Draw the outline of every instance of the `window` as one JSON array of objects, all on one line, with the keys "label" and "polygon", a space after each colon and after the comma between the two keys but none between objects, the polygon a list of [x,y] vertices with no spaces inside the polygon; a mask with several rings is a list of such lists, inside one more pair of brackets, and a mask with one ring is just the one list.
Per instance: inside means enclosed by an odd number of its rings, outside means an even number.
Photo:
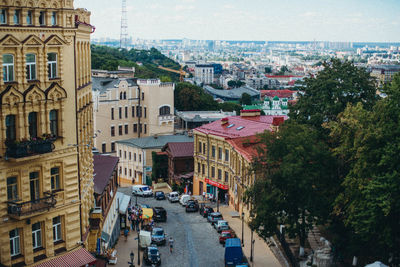
[{"label": "window", "polygon": [[33,249],[40,248],[42,247],[42,239],[41,224],[42,223],[38,222],[34,224],[32,224],[32,235]]},{"label": "window", "polygon": [[136,133],[137,133],[137,124],[133,124],[133,132]]},{"label": "window", "polygon": [[225,179],[224,177],[226,184],[228,182],[229,178],[229,173],[225,171]]},{"label": "window", "polygon": [[15,10],[14,13],[13,20],[15,25],[19,25],[20,23],[20,10]]},{"label": "window", "polygon": [[203,143],[203,153],[206,154],[206,145],[207,144]]},{"label": "window", "polygon": [[111,136],[115,136],[115,127],[113,126],[111,126]]},{"label": "window", "polygon": [[215,169],[213,166],[211,169],[211,177],[214,178],[215,176]]},{"label": "window", "polygon": [[124,152],[124,159],[128,158],[127,157],[127,154],[125,150]]},{"label": "window", "polygon": [[147,116],[147,109],[148,108],[144,107],[144,118],[148,117]]},{"label": "window", "polygon": [[124,174],[126,177],[127,173],[127,168],[124,168]]},{"label": "window", "polygon": [[142,124],[140,122],[139,127],[139,132],[142,133]]},{"label": "window", "polygon": [[16,140],[16,116],[14,115],[7,115],[6,118],[6,139],[9,140]]},{"label": "window", "polygon": [[123,126],[121,125],[119,125],[119,135],[122,135],[123,133]]},{"label": "window", "polygon": [[62,240],[61,222],[61,216],[56,216],[58,217],[53,218],[53,240],[54,242]]},{"label": "window", "polygon": [[163,106],[159,108],[159,114],[160,116],[165,115],[169,115],[170,113],[170,107],[168,106]]},{"label": "window", "polygon": [[27,25],[32,25],[32,11],[27,11],[27,15],[26,20]]},{"label": "window", "polygon": [[36,55],[34,54],[27,54],[26,57],[26,79],[29,80],[35,80],[36,78]]},{"label": "window", "polygon": [[222,178],[222,170],[220,169],[218,169],[218,179],[221,180]]},{"label": "window", "polygon": [[197,167],[199,168],[197,168],[199,175],[201,173],[201,169],[200,164],[199,162]]},{"label": "window", "polygon": [[59,167],[55,167],[51,168],[51,189],[54,190],[52,191],[61,189],[60,182],[60,171]]},{"label": "window", "polygon": [[148,133],[147,132],[147,124],[144,124],[144,134]]},{"label": "window", "polygon": [[136,161],[136,153],[134,153],[134,161]]},{"label": "window", "polygon": [[135,106],[132,106],[131,109],[132,117],[136,116],[135,115]]},{"label": "window", "polygon": [[205,166],[206,165],[202,164],[202,175],[206,174],[205,173]]},{"label": "window", "polygon": [[30,172],[30,189],[31,201],[36,202],[40,197],[40,185],[39,176],[39,172]]},{"label": "window", "polygon": [[132,158],[132,153],[130,151],[128,155],[129,155],[129,160],[133,159]]},{"label": "window", "polygon": [[128,118],[128,107],[125,107],[125,118]]},{"label": "window", "polygon": [[202,149],[201,142],[198,142],[199,153],[202,153]]},{"label": "window", "polygon": [[142,115],[142,108],[140,106],[136,106],[136,115],[137,117],[141,117]]},{"label": "window", "polygon": [[140,100],[144,100],[144,92],[142,92],[142,99]]},{"label": "window", "polygon": [[119,150],[119,157],[122,158],[122,150]]},{"label": "window", "polygon": [[20,236],[19,229],[14,229],[9,232],[10,242],[10,248],[11,256],[15,256],[20,254]]},{"label": "window", "polygon": [[139,156],[139,162],[141,162],[141,158],[142,158],[140,153]]},{"label": "window", "polygon": [[38,130],[37,123],[37,112],[30,112],[28,116],[29,130],[29,134],[31,138],[33,138],[37,137],[37,128]]},{"label": "window", "polygon": [[50,131],[53,136],[58,136],[58,110],[51,110],[50,113]]},{"label": "window", "polygon": [[219,147],[218,150],[218,159],[221,160],[222,160],[222,148]]},{"label": "window", "polygon": [[225,149],[225,161],[229,161],[229,150],[227,149]]},{"label": "window", "polygon": [[126,125],[124,126],[125,130],[125,134],[128,134],[128,125]]},{"label": "window", "polygon": [[114,152],[115,152],[115,144],[113,141],[111,144],[111,151]]},{"label": "window", "polygon": [[7,22],[7,14],[5,9],[0,9],[0,24],[6,24]]},{"label": "window", "polygon": [[57,53],[48,53],[48,75],[49,79],[52,79],[57,78],[57,70],[58,66],[57,61]]},{"label": "window", "polygon": [[102,153],[106,153],[106,145],[104,142],[102,145]]},{"label": "window", "polygon": [[45,25],[45,11],[40,11],[39,19],[39,23],[41,26]]},{"label": "window", "polygon": [[15,176],[13,177],[8,177],[7,180],[7,200],[10,201],[14,201],[18,200],[18,188],[17,177]]},{"label": "window", "polygon": [[129,169],[129,177],[132,177],[132,169]]},{"label": "window", "polygon": [[3,57],[3,78],[4,82],[10,82],[14,80],[14,56],[10,54],[4,54]]},{"label": "window", "polygon": [[121,91],[120,94],[119,99],[122,100],[123,98],[123,93]]},{"label": "window", "polygon": [[52,12],[51,17],[51,25],[53,26],[57,25],[57,13],[56,12]]},{"label": "window", "polygon": [[216,154],[216,150],[215,146],[212,146],[212,157],[215,158],[216,157],[215,152]]},{"label": "window", "polygon": [[126,99],[126,92],[124,92],[123,95],[123,99]]},{"label": "window", "polygon": [[114,120],[114,108],[111,108],[111,120]]},{"label": "window", "polygon": [[119,119],[122,119],[122,107],[119,107]]}]

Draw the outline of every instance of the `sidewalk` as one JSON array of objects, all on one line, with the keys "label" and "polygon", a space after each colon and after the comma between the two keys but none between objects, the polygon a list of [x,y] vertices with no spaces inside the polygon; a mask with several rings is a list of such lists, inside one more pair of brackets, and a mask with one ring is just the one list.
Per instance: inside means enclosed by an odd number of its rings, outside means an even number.
[{"label": "sidewalk", "polygon": [[[266,266],[271,267],[278,267],[282,266],[276,258],[267,244],[254,232],[253,237],[255,241],[254,245],[253,258],[253,264],[250,260],[251,236],[251,231],[245,222],[244,225],[244,244],[243,251],[249,261],[249,266],[262,267]],[[237,237],[241,239],[242,233],[242,222],[240,218],[236,217],[232,218],[231,213],[235,211],[231,207],[224,205],[220,205],[219,210],[223,216],[224,220],[228,221],[229,225],[236,233]]]},{"label": "sidewalk", "polygon": [[[114,266],[118,267],[119,266],[124,267],[129,266],[128,262],[130,262],[130,254],[132,250],[134,254],[134,260],[135,266],[139,266],[137,264],[138,257],[137,252],[138,254],[138,241],[134,239],[137,238],[137,232],[135,231],[130,230],[127,241],[125,241],[125,237],[122,230],[115,248],[117,251],[117,256],[118,260],[116,265],[108,265],[110,266]],[[143,260],[142,251],[141,250],[140,259],[142,265],[142,258]]]}]

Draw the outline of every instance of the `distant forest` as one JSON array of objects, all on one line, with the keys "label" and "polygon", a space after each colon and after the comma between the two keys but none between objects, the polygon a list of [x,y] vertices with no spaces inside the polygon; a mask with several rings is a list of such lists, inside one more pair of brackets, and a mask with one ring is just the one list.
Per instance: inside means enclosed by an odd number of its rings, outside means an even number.
[{"label": "distant forest", "polygon": [[[107,46],[91,45],[91,49],[92,69],[98,69],[114,71],[118,69],[118,66],[131,67],[135,67],[135,77],[144,79],[155,78],[159,78],[163,81],[168,82],[175,82],[179,81],[179,74],[159,69],[158,66],[161,66],[177,70],[180,70],[180,65],[176,62],[162,54],[161,52],[154,48],[147,50],[140,50],[132,49],[130,50],[113,48]],[[144,65],[140,66],[136,63],[141,63]]]}]

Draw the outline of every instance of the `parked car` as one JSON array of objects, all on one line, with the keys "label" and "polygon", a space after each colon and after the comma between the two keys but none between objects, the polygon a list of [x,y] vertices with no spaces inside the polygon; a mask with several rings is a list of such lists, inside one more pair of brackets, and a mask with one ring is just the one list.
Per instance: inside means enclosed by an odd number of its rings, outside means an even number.
[{"label": "parked car", "polygon": [[218,220],[222,220],[223,218],[220,212],[212,212],[214,213],[210,213],[207,218],[207,221],[213,224],[217,222]]},{"label": "parked car", "polygon": [[150,187],[146,185],[133,185],[132,188],[132,194],[135,195],[139,196],[148,197],[153,195],[153,193]]},{"label": "parked car", "polygon": [[161,255],[157,247],[153,246],[148,246],[150,247],[145,248],[143,255],[143,261],[148,265],[153,265],[160,266],[161,264]]},{"label": "parked car", "polygon": [[204,207],[200,208],[200,215],[204,216],[203,217],[207,218],[209,214],[214,212],[213,208],[209,206],[202,206]]},{"label": "parked car", "polygon": [[160,227],[155,227],[157,228],[153,228],[151,236],[152,242],[154,244],[161,245],[165,245],[166,243],[166,238],[164,230]]},{"label": "parked car", "polygon": [[182,206],[186,206],[186,205],[188,201],[191,197],[192,196],[188,195],[185,194],[181,196],[179,200],[179,201]]},{"label": "parked car", "polygon": [[188,201],[186,205],[186,209],[185,207],[186,212],[197,212],[199,210],[199,206],[197,202],[198,201]]},{"label": "parked car", "polygon": [[234,266],[241,265],[244,261],[243,257],[243,253],[240,239],[238,238],[231,238],[226,240],[225,247],[225,254],[224,256],[225,266]]},{"label": "parked car", "polygon": [[138,206],[142,209],[146,208],[150,208],[150,206],[146,204],[138,204]]},{"label": "parked car", "polygon": [[176,202],[180,201],[179,200],[179,194],[176,192],[172,192],[168,194],[168,199],[171,203]]},{"label": "parked car", "polygon": [[166,210],[162,207],[154,207],[153,210],[153,220],[157,222],[166,222],[167,220],[167,214]]},{"label": "parked car", "polygon": [[222,230],[220,237],[219,235],[219,240],[220,244],[225,244],[226,240],[227,239],[231,238],[235,238],[236,236],[233,231],[229,230],[224,230],[223,232]]},{"label": "parked car", "polygon": [[156,191],[154,194],[155,199],[158,200],[165,200],[165,196],[164,192],[160,191]]},{"label": "parked car", "polygon": [[214,225],[214,227],[217,231],[219,233],[224,230],[229,230],[230,228],[228,222],[224,220],[218,220]]}]

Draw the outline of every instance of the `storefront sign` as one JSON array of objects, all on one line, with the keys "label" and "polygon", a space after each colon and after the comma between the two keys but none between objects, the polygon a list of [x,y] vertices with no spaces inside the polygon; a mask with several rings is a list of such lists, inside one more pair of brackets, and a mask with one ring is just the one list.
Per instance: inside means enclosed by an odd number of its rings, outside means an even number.
[{"label": "storefront sign", "polygon": [[219,188],[224,190],[228,190],[228,185],[224,185],[214,181],[207,178],[206,177],[205,182],[213,186],[215,186]]}]

